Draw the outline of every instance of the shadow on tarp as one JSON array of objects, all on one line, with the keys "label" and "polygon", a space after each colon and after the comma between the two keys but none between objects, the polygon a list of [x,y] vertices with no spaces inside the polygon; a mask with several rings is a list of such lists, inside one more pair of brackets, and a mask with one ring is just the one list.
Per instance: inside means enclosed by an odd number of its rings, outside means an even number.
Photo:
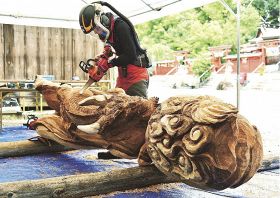
[{"label": "shadow on tarp", "polygon": [[[117,160],[101,160],[97,159],[97,153],[105,150],[95,150],[79,150],[56,153],[32,155],[31,156],[13,157],[0,159],[0,183],[7,182],[12,182],[24,180],[42,179],[46,178],[96,172],[107,171],[138,166],[137,160],[116,159]],[[279,169],[276,171],[269,171],[256,174],[252,180],[238,188],[234,189],[228,189],[218,192],[209,192],[194,188],[182,183],[154,185],[150,187],[122,192],[116,192],[101,196],[104,197],[120,198],[133,197],[146,197],[151,198],[156,197],[160,198],[163,197],[190,198],[197,197],[201,198],[230,197],[257,197],[260,195],[267,195],[267,197],[280,197],[275,195],[279,195],[279,188],[275,187],[276,181],[279,177]],[[5,127],[0,134],[0,142],[25,140],[38,135],[35,131],[29,130],[23,126],[21,127]]]}]

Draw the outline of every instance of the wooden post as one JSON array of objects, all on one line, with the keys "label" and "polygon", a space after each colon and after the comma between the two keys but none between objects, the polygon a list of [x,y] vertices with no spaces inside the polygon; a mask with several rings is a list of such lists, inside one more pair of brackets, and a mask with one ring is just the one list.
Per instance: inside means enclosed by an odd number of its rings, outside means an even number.
[{"label": "wooden post", "polygon": [[52,141],[50,146],[41,142],[37,140],[31,140],[33,141],[27,140],[23,140],[25,141],[8,142],[4,142],[0,143],[0,158],[11,157],[28,155],[44,153],[53,152],[59,152],[63,151],[74,150],[73,148],[66,147]]},{"label": "wooden post", "polygon": [[39,111],[39,101],[38,97],[39,93],[35,92],[35,105],[36,111]]},{"label": "wooden post", "polygon": [[2,114],[3,100],[3,94],[1,90],[0,91],[0,132],[2,132],[2,123],[3,125],[2,121],[3,117]]},{"label": "wooden post", "polygon": [[39,93],[40,103],[40,112],[43,112],[43,97],[41,93]]},{"label": "wooden post", "polygon": [[[93,173],[74,175],[44,179],[19,181],[15,182],[0,183],[0,197],[38,197],[42,198],[47,197],[80,197],[91,196],[109,193],[116,191],[122,191],[132,189],[141,188],[156,184],[165,183],[179,182],[172,178],[166,176],[155,167],[151,165],[149,166],[128,168],[103,172]],[[279,168],[279,157],[271,158],[265,159],[262,167],[268,168],[277,162]]]},{"label": "wooden post", "polygon": [[90,196],[108,193],[116,191],[122,191],[130,189],[140,188],[149,186],[154,184],[176,182],[162,173],[158,169],[153,166],[147,166],[145,167],[141,167],[127,168],[119,170],[114,170],[107,172],[102,172],[67,176],[36,180],[30,180],[14,182],[0,183],[0,197],[38,197],[42,198],[47,197],[81,197]]}]

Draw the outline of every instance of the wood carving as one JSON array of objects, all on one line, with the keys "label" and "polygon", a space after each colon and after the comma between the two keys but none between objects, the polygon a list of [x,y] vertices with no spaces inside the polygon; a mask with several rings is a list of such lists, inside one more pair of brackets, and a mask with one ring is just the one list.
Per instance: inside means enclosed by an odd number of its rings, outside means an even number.
[{"label": "wood carving", "polygon": [[124,158],[137,158],[139,151],[145,140],[145,133],[148,121],[157,104],[158,98],[152,98],[148,100],[137,96],[133,97],[126,95],[122,89],[113,89],[105,92],[94,89],[87,89],[83,94],[79,94],[80,88],[73,88],[68,85],[60,85],[40,79],[36,79],[36,89],[42,93],[48,105],[56,111],[56,115],[51,115],[38,119],[33,125],[36,129],[38,134],[44,138],[53,140],[63,145],[73,148],[89,148],[93,146],[110,150],[116,156]]},{"label": "wood carving", "polygon": [[174,97],[170,98],[161,104],[153,114],[149,121],[146,133],[146,142],[139,155],[139,163],[143,165],[153,162],[157,168],[167,175],[184,182],[190,185],[204,189],[212,189],[221,190],[229,187],[234,188],[248,181],[257,171],[261,164],[263,154],[261,137],[259,132],[256,127],[252,125],[242,116],[238,112],[236,108],[231,105],[224,103],[213,97],[204,96],[198,97]]},{"label": "wood carving", "polygon": [[53,140],[63,145],[73,148],[89,148],[93,146],[110,150],[113,154],[122,158],[138,158],[139,165],[154,164],[162,172],[175,181],[181,181],[193,186],[204,189],[212,189],[221,190],[229,187],[234,188],[248,181],[256,172],[261,165],[263,152],[261,137],[257,128],[249,123],[244,117],[240,115],[235,107],[224,103],[213,97],[206,96],[194,97],[172,97],[157,106],[158,98],[145,99],[126,95],[122,89],[114,89],[104,92],[93,89],[86,90],[83,94],[79,93],[80,89],[74,88],[67,85],[60,86],[47,81],[37,80],[36,87],[44,96],[49,106],[56,110],[56,115],[46,116],[36,121],[34,125],[39,135],[45,138]]}]

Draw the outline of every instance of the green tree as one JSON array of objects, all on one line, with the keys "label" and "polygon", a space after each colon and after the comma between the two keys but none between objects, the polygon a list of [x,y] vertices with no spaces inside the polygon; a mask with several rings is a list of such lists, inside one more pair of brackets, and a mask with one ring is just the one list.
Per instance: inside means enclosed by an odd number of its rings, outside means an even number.
[{"label": "green tree", "polygon": [[272,26],[279,27],[280,19],[279,12],[280,14],[280,0],[244,0],[244,4],[251,5],[258,10],[259,13],[264,21],[262,22],[267,23],[266,25]]},{"label": "green tree", "polygon": [[[149,54],[152,56],[154,61],[169,59],[174,59],[174,51],[182,50],[186,50],[190,52],[190,57],[194,57],[205,58],[200,55],[208,51],[209,47],[228,44],[233,46],[233,52],[235,52],[236,40],[236,22],[235,17],[224,8],[221,4],[217,2],[195,9],[185,11],[178,14],[157,19],[136,26],[136,30],[143,46],[148,49]],[[241,43],[245,43],[255,37],[260,21],[260,17],[257,11],[252,5],[248,7],[242,7],[241,26]],[[231,0],[227,0],[227,2],[233,9],[235,5]]]},{"label": "green tree", "polygon": [[194,74],[197,76],[201,77],[200,80],[200,82],[203,82],[208,79],[211,74],[211,69],[210,71],[211,65],[210,61],[209,59],[201,58],[203,59],[198,59],[195,61],[194,61],[192,69]]}]

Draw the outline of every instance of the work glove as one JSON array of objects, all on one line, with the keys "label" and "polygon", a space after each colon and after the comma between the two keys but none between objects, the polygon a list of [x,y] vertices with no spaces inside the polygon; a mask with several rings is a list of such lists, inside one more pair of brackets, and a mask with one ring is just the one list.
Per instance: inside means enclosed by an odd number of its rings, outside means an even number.
[{"label": "work glove", "polygon": [[105,45],[103,49],[103,52],[95,57],[95,60],[99,60],[100,58],[104,58],[109,60],[114,54],[112,47],[109,45]]},{"label": "work glove", "polygon": [[97,60],[97,61],[94,68],[90,69],[88,73],[89,73],[89,75],[93,80],[97,82],[105,75],[109,68],[113,67],[113,63],[112,65],[109,61],[109,58],[112,58],[113,54],[113,53],[112,49],[110,45],[105,45],[104,48],[103,53],[99,55],[94,59]]},{"label": "work glove", "polygon": [[114,55],[112,54],[114,54],[111,46],[109,45],[105,45],[103,50],[102,57],[108,59]]}]

